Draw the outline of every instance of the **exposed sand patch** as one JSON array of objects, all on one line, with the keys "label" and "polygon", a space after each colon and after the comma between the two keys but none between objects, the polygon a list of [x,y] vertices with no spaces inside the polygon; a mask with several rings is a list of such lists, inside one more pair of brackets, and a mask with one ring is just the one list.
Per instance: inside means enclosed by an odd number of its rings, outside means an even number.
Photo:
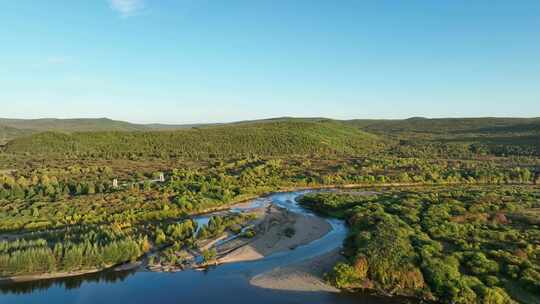
[{"label": "exposed sand patch", "polygon": [[221,235],[214,238],[209,239],[198,243],[198,246],[199,250],[197,250],[202,252],[202,251],[210,249],[213,246],[218,242],[225,239],[231,235],[229,233],[225,233]]},{"label": "exposed sand patch", "polygon": [[218,263],[227,263],[243,261],[248,261],[261,259],[265,256],[259,252],[254,248],[250,245],[245,245],[218,259]]},{"label": "exposed sand patch", "polygon": [[337,262],[343,259],[339,248],[330,252],[317,257],[283,267],[279,267],[267,272],[257,275],[250,280],[250,284],[263,288],[270,289],[292,291],[316,291],[339,292],[339,289],[329,285],[323,280],[324,273],[329,272]]},{"label": "exposed sand patch", "polygon": [[332,228],[330,224],[325,220],[321,218],[312,216],[298,214],[273,206],[269,206],[266,210],[266,215],[255,228],[256,234],[253,239],[237,239],[217,247],[220,254],[219,263],[224,263],[253,260],[259,259],[274,253],[290,250],[302,245],[305,245],[326,235]]}]

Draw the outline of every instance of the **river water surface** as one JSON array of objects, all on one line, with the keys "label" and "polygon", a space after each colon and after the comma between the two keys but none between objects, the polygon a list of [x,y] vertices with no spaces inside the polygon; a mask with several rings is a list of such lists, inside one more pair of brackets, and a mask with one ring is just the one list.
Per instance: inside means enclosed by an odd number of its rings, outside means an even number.
[{"label": "river water surface", "polygon": [[[270,303],[395,303],[401,301],[396,299],[354,294],[321,292],[296,292],[269,290],[249,285],[250,278],[279,266],[284,266],[324,254],[341,246],[347,232],[344,222],[336,219],[327,219],[332,226],[333,230],[320,239],[290,251],[277,253],[256,261],[225,264],[204,271],[190,270],[173,273],[165,273],[141,271],[126,271],[120,272],[109,270],[98,273],[67,278],[13,284],[0,286],[0,303],[82,303],[98,303],[103,304],[124,302],[125,303],[241,303],[257,304]],[[291,192],[274,194],[268,197],[253,200],[247,207],[233,208],[232,212],[240,212],[272,203],[294,212],[317,216],[296,204],[296,198],[308,191]],[[194,218],[200,224],[207,222],[208,216]]]}]

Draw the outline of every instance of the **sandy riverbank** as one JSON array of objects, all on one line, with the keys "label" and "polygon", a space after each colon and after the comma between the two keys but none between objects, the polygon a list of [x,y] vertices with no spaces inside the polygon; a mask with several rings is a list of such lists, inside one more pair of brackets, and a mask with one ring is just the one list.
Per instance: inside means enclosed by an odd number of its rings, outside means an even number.
[{"label": "sandy riverbank", "polygon": [[217,249],[219,254],[218,263],[226,263],[243,261],[256,260],[275,253],[294,249],[299,246],[305,245],[322,237],[328,233],[332,228],[330,224],[325,220],[321,218],[313,216],[297,214],[272,205],[266,208],[266,213],[255,227],[256,235],[251,239],[239,239],[231,241],[221,245]]},{"label": "sandy riverbank", "polygon": [[[324,236],[332,229],[330,224],[325,220],[317,217],[298,214],[270,205],[270,199],[261,203],[260,207],[252,209],[250,213],[257,214],[257,219],[251,224],[256,226],[256,237],[249,239],[239,238],[218,246],[219,258],[217,263],[226,263],[259,259],[277,252],[286,251],[307,244]],[[4,283],[23,282],[76,276],[99,272],[111,268],[115,265],[110,265],[103,268],[66,272],[35,274],[7,277],[0,277],[0,284]],[[290,191],[295,189],[284,189],[259,196],[247,196],[232,205],[206,210],[198,214],[207,214],[218,211],[226,212],[232,208],[244,208],[252,205],[252,200],[257,198],[261,199],[268,198],[273,194]],[[118,271],[133,270],[148,266],[145,258],[136,262],[119,265],[113,269]],[[202,247],[207,249],[229,235],[223,235],[213,240],[209,240]],[[0,238],[8,239],[21,237],[27,233],[15,233],[11,234],[0,234]],[[284,231],[288,227],[294,231],[293,235],[286,235]],[[327,188],[326,186],[313,188],[307,187],[297,189],[302,190]],[[164,271],[157,268],[152,271]],[[182,267],[174,270],[186,269]]]},{"label": "sandy riverbank", "polygon": [[263,288],[270,289],[290,291],[308,291],[312,292],[316,291],[339,292],[339,289],[329,285],[323,279],[324,274],[330,271],[336,263],[343,259],[340,253],[340,248],[339,248],[325,254],[297,263],[288,265],[283,267],[279,267],[267,272],[257,275],[250,280],[250,284]]}]

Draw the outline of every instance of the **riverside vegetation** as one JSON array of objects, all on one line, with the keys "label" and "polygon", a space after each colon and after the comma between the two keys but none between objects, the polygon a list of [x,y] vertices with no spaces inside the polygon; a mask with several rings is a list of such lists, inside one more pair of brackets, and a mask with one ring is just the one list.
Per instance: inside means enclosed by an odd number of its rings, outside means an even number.
[{"label": "riverside vegetation", "polygon": [[512,298],[525,302],[535,302],[540,294],[540,190],[528,186],[512,187],[503,186],[476,188],[450,187],[427,189],[404,190],[394,189],[369,197],[351,194],[322,193],[305,195],[301,200],[304,205],[326,215],[346,219],[352,229],[344,247],[349,262],[337,264],[328,279],[340,288],[365,288],[456,303],[510,303]]},{"label": "riverside vegetation", "polygon": [[[540,263],[539,194],[535,187],[540,182],[539,155],[540,130],[537,120],[480,120],[446,121],[419,119],[404,121],[334,121],[323,119],[279,119],[218,126],[209,126],[173,131],[150,131],[145,129],[127,132],[114,129],[70,133],[32,130],[20,136],[9,127],[11,136],[0,154],[0,277],[97,270],[139,259],[153,252],[162,252],[156,259],[163,264],[182,264],[181,250],[196,247],[197,241],[215,236],[227,230],[237,231],[249,219],[217,217],[205,228],[198,227],[191,217],[267,193],[286,189],[349,186],[379,187],[400,186],[377,190],[380,194],[364,197],[352,193],[307,195],[302,200],[304,205],[328,216],[346,219],[351,229],[344,247],[349,262],[338,264],[328,278],[337,287],[351,289],[371,288],[390,294],[404,294],[456,303],[502,303],[514,301],[533,303],[539,300]],[[215,253],[205,250],[204,257],[210,261]],[[165,175],[165,182],[153,181],[161,174]],[[118,187],[113,187],[113,179],[119,179]]]}]

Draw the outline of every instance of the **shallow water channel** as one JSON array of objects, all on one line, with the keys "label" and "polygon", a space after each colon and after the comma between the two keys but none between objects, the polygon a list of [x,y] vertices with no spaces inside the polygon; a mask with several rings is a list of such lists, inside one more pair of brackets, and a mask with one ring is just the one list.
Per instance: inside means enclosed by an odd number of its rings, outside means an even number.
[{"label": "shallow water channel", "polygon": [[[256,261],[223,264],[205,271],[189,270],[172,273],[166,273],[131,270],[121,272],[109,270],[98,273],[67,278],[20,283],[0,286],[0,303],[98,303],[103,304],[123,302],[130,303],[253,303],[261,304],[266,303],[395,303],[401,301],[394,298],[384,298],[367,295],[321,292],[296,292],[269,290],[250,285],[249,281],[251,277],[277,267],[281,267],[321,255],[341,246],[347,232],[344,222],[336,219],[326,219],[331,224],[333,229],[323,237],[306,245],[297,247],[293,250],[277,253]],[[243,212],[269,204],[274,204],[292,211],[312,216],[318,216],[296,204],[296,198],[310,191],[297,191],[274,194],[254,200],[240,208],[232,208],[231,212]],[[210,214],[194,218],[200,225],[208,222]]]}]

